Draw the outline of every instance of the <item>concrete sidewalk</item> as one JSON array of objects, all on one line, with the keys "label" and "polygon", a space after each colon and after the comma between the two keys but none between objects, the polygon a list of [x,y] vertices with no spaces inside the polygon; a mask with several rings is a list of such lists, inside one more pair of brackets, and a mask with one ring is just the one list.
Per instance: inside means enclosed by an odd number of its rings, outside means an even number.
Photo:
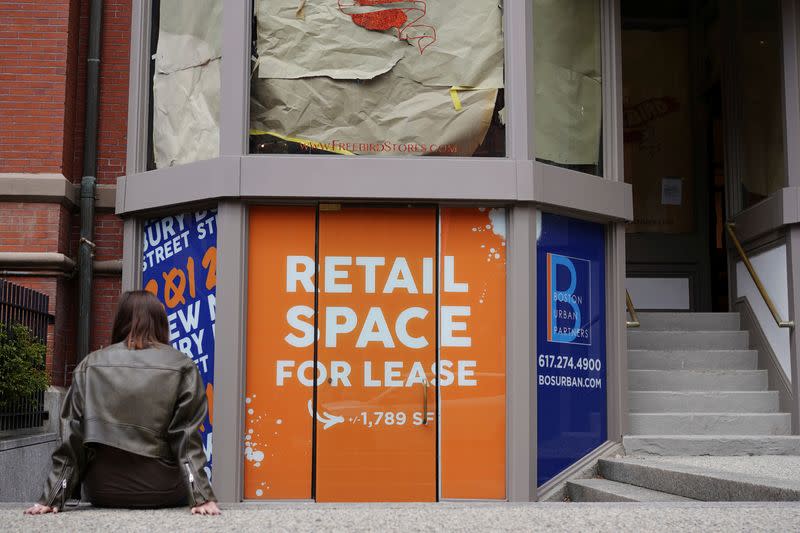
[{"label": "concrete sidewalk", "polygon": [[800,526],[800,504],[788,503],[588,504],[565,503],[505,504],[441,504],[360,504],[356,505],[294,504],[245,504],[222,506],[223,514],[217,517],[191,516],[187,509],[149,511],[99,510],[88,507],[77,508],[54,515],[26,516],[22,514],[23,507],[16,504],[0,504],[0,531],[102,531],[106,532],[163,531],[430,531],[546,531],[550,532],[601,531],[615,532],[688,531],[752,532],[757,531],[797,531]]}]

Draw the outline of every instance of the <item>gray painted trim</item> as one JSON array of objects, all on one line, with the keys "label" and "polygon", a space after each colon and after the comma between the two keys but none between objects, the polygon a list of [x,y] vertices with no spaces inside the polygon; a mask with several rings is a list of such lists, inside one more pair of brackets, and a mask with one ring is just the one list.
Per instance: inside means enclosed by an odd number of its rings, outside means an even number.
[{"label": "gray painted trim", "polygon": [[[620,442],[628,427],[628,392],[627,311],[625,294],[626,266],[626,238],[625,223],[609,224],[606,233],[606,330],[607,438],[611,441]],[[603,102],[604,174],[606,179],[624,185],[623,99],[621,35],[622,27],[620,0],[603,0],[602,8],[603,70]],[[627,195],[631,203],[625,205],[628,220],[633,219],[632,187],[629,185]]]},{"label": "gray painted trim", "polygon": [[784,127],[784,152],[786,156],[786,167],[787,185],[792,186],[800,186],[800,151],[795,149],[800,138],[800,67],[798,60],[800,41],[799,29],[800,17],[797,0],[781,0],[783,51],[782,55],[783,65],[783,95],[785,115]]},{"label": "gray painted trim", "polygon": [[603,107],[602,116],[603,124],[604,176],[606,180],[624,182],[623,98],[621,36],[621,17],[620,0],[602,0],[602,31]]},{"label": "gray painted trim", "polygon": [[535,161],[517,161],[517,200],[520,201],[533,202],[535,198],[535,190],[534,169]]},{"label": "gray painted trim", "polygon": [[749,347],[758,351],[758,368],[768,370],[768,390],[778,390],[780,410],[784,412],[791,412],[791,401],[792,395],[790,382],[769,342],[747,297],[740,297],[734,304],[735,310],[741,314],[741,329],[749,332]]},{"label": "gray painted trim", "polygon": [[126,176],[119,176],[117,179],[117,192],[115,200],[115,213],[118,215],[122,215],[125,210],[125,197],[127,180]]},{"label": "gray painted trim", "polygon": [[633,221],[632,187],[627,183],[609,180],[543,163],[534,162],[534,201],[545,205],[563,207],[583,214],[584,219],[587,215],[606,220]]},{"label": "gray painted trim", "polygon": [[[80,185],[74,184],[61,174],[0,173],[0,201],[17,202],[52,203],[59,203],[70,209],[77,208],[78,204]],[[97,185],[95,207],[100,210],[114,209],[116,200],[116,186],[110,185]]]},{"label": "gray painted trim", "polygon": [[119,179],[118,186],[123,192],[117,206],[117,215],[223,198],[282,199],[343,199],[425,201],[530,201],[552,208],[567,209],[587,218],[603,222],[611,220],[633,220],[632,191],[629,184],[607,180],[546,164],[504,159],[476,158],[358,158],[327,156],[257,156],[225,157],[141,173]]},{"label": "gray painted trim", "polygon": [[[784,200],[784,220],[788,219],[787,210],[794,218],[793,222],[797,222],[800,209],[800,195],[797,188],[800,184],[800,153],[795,149],[800,138],[800,76],[798,70],[798,58],[800,42],[799,32],[800,16],[796,0],[783,0],[781,5],[783,25],[783,61],[785,120],[785,145],[787,180],[795,192],[793,198]],[[789,275],[789,320],[797,322],[800,317],[800,226],[795,224],[788,229],[787,248],[787,267]],[[800,435],[800,326],[790,329],[790,377],[792,398],[791,403],[792,432]]]},{"label": "gray painted trim", "polygon": [[118,207],[116,213],[120,215],[145,210],[151,210],[168,207],[172,210],[179,210],[179,205],[229,197],[237,197],[239,193],[239,159],[223,157],[171,167],[124,177],[122,208]]},{"label": "gray painted trim", "polygon": [[613,224],[608,226],[606,233],[606,373],[607,399],[607,440],[619,442],[628,429],[628,384],[627,313],[625,293],[626,269],[626,258],[625,249],[626,239],[624,224]]},{"label": "gray painted trim", "polygon": [[[792,225],[789,230],[787,238],[787,260],[789,299],[789,315],[788,319],[797,322],[800,317],[800,225]],[[792,397],[791,414],[793,434],[800,434],[800,327],[795,327],[790,330],[790,377]]]},{"label": "gray painted trim", "polygon": [[537,438],[536,415],[536,367],[534,362],[536,347],[536,282],[535,278],[536,260],[537,211],[529,206],[517,206],[510,210],[507,285],[507,324],[508,354],[506,369],[507,437],[507,500],[517,502],[533,501],[536,495]]},{"label": "gray painted trim", "polygon": [[150,43],[152,0],[132,1],[131,14],[132,19],[131,23],[128,114],[126,171],[131,175],[146,170],[147,160],[148,108],[150,84]]},{"label": "gray painted trim", "polygon": [[246,352],[245,329],[246,325],[247,207],[239,202],[224,201],[219,204],[217,216],[218,228],[217,249],[218,247],[216,306],[215,367],[214,379],[215,397],[214,409],[219,416],[215,416],[214,439],[214,490],[220,502],[233,503],[243,500],[243,459],[241,442],[244,431],[245,362]]},{"label": "gray painted trim", "polygon": [[241,195],[245,197],[300,197],[427,200],[516,200],[517,187],[515,162],[506,159],[466,158],[362,158],[327,156],[256,156],[242,157]]},{"label": "gray painted trim", "polygon": [[510,0],[505,3],[504,21],[506,37],[505,41],[506,65],[505,71],[506,85],[505,91],[507,108],[506,141],[507,156],[512,159],[521,160],[532,160],[535,156],[534,140],[535,124],[534,98],[535,94],[533,59],[533,18],[532,14],[533,6],[531,2]]},{"label": "gray painted trim", "polygon": [[736,234],[743,244],[763,235],[780,229],[787,225],[800,223],[800,187],[786,187],[775,192],[764,200],[737,214],[733,219],[736,224]]},{"label": "gray painted trim", "polygon": [[123,240],[124,244],[123,249],[121,291],[137,290],[141,287],[142,271],[142,259],[143,246],[142,223],[140,219],[132,217],[124,219],[123,230]]},{"label": "gray painted trim", "polygon": [[222,43],[222,52],[219,123],[220,123],[220,155],[225,156],[237,156],[246,154],[248,150],[249,126],[249,116],[251,41],[251,33],[253,9],[250,1],[236,0],[223,0]]},{"label": "gray painted trim", "polygon": [[0,201],[20,202],[24,201],[52,203],[60,203],[70,208],[78,206],[78,189],[66,177],[60,174],[0,173]]}]

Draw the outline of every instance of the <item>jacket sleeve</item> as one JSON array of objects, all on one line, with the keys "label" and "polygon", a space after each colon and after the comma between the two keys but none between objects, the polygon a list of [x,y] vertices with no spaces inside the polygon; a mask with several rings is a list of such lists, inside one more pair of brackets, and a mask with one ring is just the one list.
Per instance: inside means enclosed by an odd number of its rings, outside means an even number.
[{"label": "jacket sleeve", "polygon": [[207,501],[217,501],[204,468],[207,462],[199,429],[205,418],[208,410],[208,405],[201,377],[195,365],[191,364],[183,372],[172,419],[167,430],[167,437],[172,451],[182,470],[190,498],[190,504],[195,507]]},{"label": "jacket sleeve", "polygon": [[61,443],[52,455],[52,468],[46,480],[43,493],[37,503],[63,508],[65,500],[69,499],[74,489],[78,487],[85,471],[86,465],[86,454],[84,446],[83,422],[84,408],[85,370],[84,365],[79,365],[73,374],[73,382],[69,389],[63,402],[60,418],[61,434]]}]

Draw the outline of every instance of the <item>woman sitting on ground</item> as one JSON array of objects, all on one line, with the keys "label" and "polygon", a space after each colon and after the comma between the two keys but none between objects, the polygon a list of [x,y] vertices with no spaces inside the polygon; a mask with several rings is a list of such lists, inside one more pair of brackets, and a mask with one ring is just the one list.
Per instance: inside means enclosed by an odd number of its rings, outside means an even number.
[{"label": "woman sitting on ground", "polygon": [[166,313],[158,298],[145,291],[132,291],[122,295],[113,327],[111,346],[92,353],[77,365],[61,413],[62,443],[52,456],[53,466],[39,502],[25,511],[28,515],[60,511],[82,482],[86,499],[96,507],[149,508],[191,506],[193,514],[220,514],[205,468],[206,460],[199,428],[207,414],[207,401],[199,372],[190,358],[169,346],[169,331]]}]

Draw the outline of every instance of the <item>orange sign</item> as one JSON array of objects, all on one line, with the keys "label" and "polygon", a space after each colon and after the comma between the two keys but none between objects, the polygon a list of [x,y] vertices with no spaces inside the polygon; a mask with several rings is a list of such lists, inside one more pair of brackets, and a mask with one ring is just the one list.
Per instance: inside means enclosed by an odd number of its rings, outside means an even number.
[{"label": "orange sign", "polygon": [[318,387],[318,412],[323,418],[339,417],[339,422],[317,423],[317,501],[436,501],[436,404],[435,387],[431,386],[436,363],[434,253],[436,246],[436,212],[432,209],[347,209],[340,212],[321,212],[319,231],[321,280],[319,302],[321,332],[318,353],[321,369],[328,368],[328,378],[321,377]]},{"label": "orange sign", "polygon": [[[505,213],[503,209],[447,208],[438,222],[435,209],[354,208],[316,213],[313,208],[255,208],[251,209],[248,303],[247,415],[245,497],[263,499],[303,499],[315,497],[318,501],[432,501],[442,498],[502,499],[505,495]],[[437,232],[442,241],[437,258]],[[312,463],[316,477],[312,494]]]},{"label": "orange sign", "polygon": [[440,313],[443,323],[449,310],[454,310],[463,316],[465,330],[461,342],[448,342],[445,331],[441,333],[440,357],[443,367],[447,360],[473,363],[474,378],[468,386],[441,387],[441,496],[448,499],[505,499],[506,401],[505,358],[506,354],[506,224],[505,209],[445,208],[441,215],[442,286],[440,292]]},{"label": "orange sign", "polygon": [[[278,381],[276,362],[280,360],[313,361],[313,343],[292,342],[291,331],[287,324],[296,321],[313,320],[314,305],[313,266],[299,258],[314,257],[316,213],[314,208],[255,207],[250,209],[248,275],[246,392],[245,405],[245,445],[244,496],[248,499],[311,499],[313,422],[306,408],[312,397],[312,389],[295,380],[275,385]],[[287,290],[287,279],[307,266],[307,273],[312,281],[301,290]]]}]

